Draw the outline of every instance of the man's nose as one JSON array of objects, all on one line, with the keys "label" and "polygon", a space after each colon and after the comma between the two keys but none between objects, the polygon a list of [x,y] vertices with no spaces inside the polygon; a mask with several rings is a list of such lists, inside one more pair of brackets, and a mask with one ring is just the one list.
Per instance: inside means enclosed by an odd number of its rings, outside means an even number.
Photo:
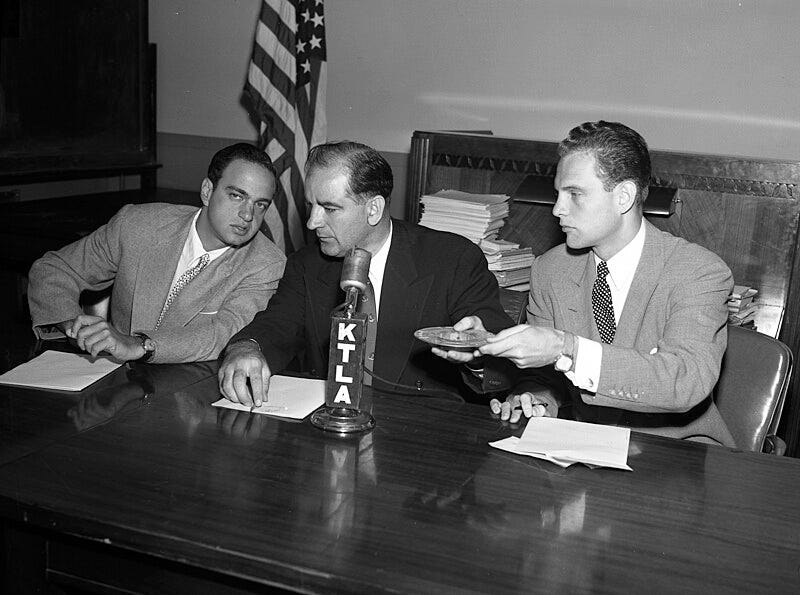
[{"label": "man's nose", "polygon": [[239,215],[242,220],[249,222],[253,220],[254,205],[247,200],[241,207],[239,211]]},{"label": "man's nose", "polygon": [[308,220],[306,225],[309,230],[314,230],[321,227],[321,223],[320,214],[321,208],[317,206],[313,206],[311,209]]},{"label": "man's nose", "polygon": [[552,210],[552,214],[557,217],[560,217],[566,214],[565,201],[559,196],[557,198]]}]

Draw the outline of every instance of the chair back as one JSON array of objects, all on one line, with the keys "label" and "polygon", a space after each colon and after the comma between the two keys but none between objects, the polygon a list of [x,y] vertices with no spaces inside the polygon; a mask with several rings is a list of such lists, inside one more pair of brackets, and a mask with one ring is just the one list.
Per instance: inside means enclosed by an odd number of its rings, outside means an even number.
[{"label": "chair back", "polygon": [[719,381],[715,389],[715,402],[720,412],[739,448],[763,453],[766,437],[776,433],[782,412],[792,370],[792,353],[786,345],[778,340],[755,331],[729,325],[727,350],[724,355]]}]

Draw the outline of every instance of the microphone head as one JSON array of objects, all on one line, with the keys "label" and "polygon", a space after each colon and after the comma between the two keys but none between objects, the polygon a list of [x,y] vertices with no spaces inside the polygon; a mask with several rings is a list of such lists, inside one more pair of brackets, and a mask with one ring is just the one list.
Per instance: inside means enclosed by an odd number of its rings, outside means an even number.
[{"label": "microphone head", "polygon": [[354,247],[344,258],[340,283],[340,287],[346,292],[350,287],[355,288],[362,292],[366,291],[369,269],[371,258],[371,253],[364,249]]}]

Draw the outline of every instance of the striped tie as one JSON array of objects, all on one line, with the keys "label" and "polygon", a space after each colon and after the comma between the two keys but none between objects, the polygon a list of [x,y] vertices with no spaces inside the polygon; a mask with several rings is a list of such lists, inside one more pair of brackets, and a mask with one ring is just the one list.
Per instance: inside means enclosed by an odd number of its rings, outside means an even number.
[{"label": "striped tie", "polygon": [[609,273],[606,261],[600,261],[597,266],[597,276],[592,291],[592,304],[595,321],[603,343],[609,344],[613,342],[615,334],[616,327],[611,292],[606,278]]},{"label": "striped tie", "polygon": [[201,272],[208,264],[210,260],[209,254],[205,253],[201,257],[196,265],[190,269],[186,270],[178,279],[170,290],[155,326],[155,330],[160,326],[167,311],[177,296],[185,286]]}]

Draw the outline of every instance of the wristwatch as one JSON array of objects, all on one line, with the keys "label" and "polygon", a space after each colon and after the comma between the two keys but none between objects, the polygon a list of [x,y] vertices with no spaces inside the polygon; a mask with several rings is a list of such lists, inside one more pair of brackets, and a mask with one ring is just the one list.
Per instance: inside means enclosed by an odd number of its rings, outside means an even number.
[{"label": "wristwatch", "polygon": [[564,344],[560,353],[554,364],[555,369],[561,372],[565,372],[574,371],[575,360],[577,348],[577,341],[575,335],[566,331],[564,334]]},{"label": "wristwatch", "polygon": [[136,361],[145,362],[151,360],[155,352],[156,347],[155,343],[149,336],[141,332],[137,332],[132,335],[139,337],[141,341],[141,345],[144,351],[145,351],[144,355]]}]

